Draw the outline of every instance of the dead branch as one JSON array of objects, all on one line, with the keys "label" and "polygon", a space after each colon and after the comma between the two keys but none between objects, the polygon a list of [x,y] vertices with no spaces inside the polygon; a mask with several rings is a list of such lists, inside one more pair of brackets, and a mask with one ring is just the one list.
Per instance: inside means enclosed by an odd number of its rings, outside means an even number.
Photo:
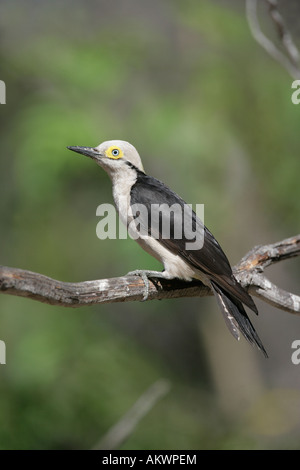
[{"label": "dead branch", "polygon": [[171,385],[166,379],[159,379],[146,390],[120,420],[112,427],[108,431],[93,448],[93,450],[109,450],[118,449],[127,439],[130,436],[144,416],[155,406],[157,402],[161,399],[170,391]]},{"label": "dead branch", "polygon": [[[25,297],[52,305],[68,307],[78,307],[104,303],[132,301],[142,300],[144,293],[144,284],[141,278],[133,275],[107,279],[71,283],[55,280],[38,273],[11,267],[0,266],[0,293]],[[253,295],[282,310],[292,313],[300,314],[300,296],[284,291],[269,281],[263,273],[265,268],[275,263],[300,255],[300,234],[273,244],[255,247],[248,253],[243,258],[233,269],[235,275],[241,284]],[[149,295],[148,300],[184,297],[201,297],[212,295],[211,291],[199,281],[186,282],[179,280],[165,280],[153,278],[150,282]]]},{"label": "dead branch", "polygon": [[285,52],[286,53],[281,52],[269,38],[265,36],[261,29],[257,14],[257,10],[258,0],[246,0],[246,15],[249,27],[254,38],[267,52],[274,59],[288,71],[292,78],[296,79],[300,79],[300,65],[299,60],[300,54],[288,30],[278,9],[278,4],[277,0],[265,0],[268,6],[270,15],[278,34],[281,43]]}]

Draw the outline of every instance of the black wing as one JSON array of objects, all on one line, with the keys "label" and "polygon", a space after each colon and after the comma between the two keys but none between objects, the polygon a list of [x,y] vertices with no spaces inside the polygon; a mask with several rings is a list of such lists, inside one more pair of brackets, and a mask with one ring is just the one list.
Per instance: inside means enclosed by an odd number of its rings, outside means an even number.
[{"label": "black wing", "polygon": [[[146,218],[143,225],[150,234],[159,240],[162,245],[174,254],[178,255],[190,265],[203,272],[212,280],[224,290],[228,292],[234,297],[246,305],[257,314],[257,309],[251,297],[234,278],[230,264],[224,252],[215,238],[192,210],[192,225],[193,231],[204,231],[204,239],[203,248],[196,250],[190,250],[186,249],[186,244],[191,242],[192,240],[186,238],[184,231],[180,239],[174,237],[174,219],[170,232],[170,238],[165,238],[162,234],[162,224],[153,224],[151,220],[151,205],[156,204],[167,204],[170,208],[174,203],[181,207],[183,211],[186,204],[178,195],[160,181],[141,172],[138,172],[137,182],[132,186],[131,193],[131,205],[136,204],[141,204],[147,208]],[[140,215],[139,219],[143,224],[143,219]],[[163,213],[159,215],[163,218]]]}]

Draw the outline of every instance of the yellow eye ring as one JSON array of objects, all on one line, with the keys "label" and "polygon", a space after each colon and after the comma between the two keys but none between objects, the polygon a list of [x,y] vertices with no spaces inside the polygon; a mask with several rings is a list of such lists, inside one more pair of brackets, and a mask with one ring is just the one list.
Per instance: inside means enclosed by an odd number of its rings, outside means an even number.
[{"label": "yellow eye ring", "polygon": [[105,153],[108,158],[115,159],[119,159],[123,157],[123,153],[121,149],[120,148],[115,146],[112,146],[108,148]]}]

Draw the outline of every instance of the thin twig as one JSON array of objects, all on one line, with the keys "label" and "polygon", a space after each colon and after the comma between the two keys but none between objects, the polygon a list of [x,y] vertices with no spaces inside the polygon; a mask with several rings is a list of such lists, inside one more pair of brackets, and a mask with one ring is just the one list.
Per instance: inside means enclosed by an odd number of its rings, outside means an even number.
[{"label": "thin twig", "polygon": [[285,25],[284,21],[278,9],[278,0],[266,0],[266,2],[269,6],[270,15],[277,29],[279,37],[281,41],[292,64],[299,70],[299,52],[293,40],[291,35],[287,29]]},{"label": "thin twig", "polygon": [[257,10],[258,0],[246,0],[246,14],[249,27],[254,38],[267,52],[274,59],[288,71],[292,78],[296,79],[300,79],[299,57],[299,53],[295,45],[292,40],[291,36],[285,26],[282,18],[278,11],[276,1],[266,0],[270,7],[270,14],[277,28],[282,43],[287,53],[287,56],[280,51],[269,38],[267,38],[261,29],[257,15]]},{"label": "thin twig", "polygon": [[151,386],[147,391],[143,393],[133,406],[126,413],[100,440],[93,448],[93,450],[109,450],[118,449],[133,432],[143,417],[154,407],[156,403],[168,393],[171,387],[169,381],[164,379],[160,379]]},{"label": "thin twig", "polygon": [[249,291],[252,294],[264,299],[264,300],[274,306],[290,313],[296,314],[300,314],[300,297],[294,294],[288,292],[282,289],[277,286],[264,276],[257,274],[252,275],[251,285]]}]

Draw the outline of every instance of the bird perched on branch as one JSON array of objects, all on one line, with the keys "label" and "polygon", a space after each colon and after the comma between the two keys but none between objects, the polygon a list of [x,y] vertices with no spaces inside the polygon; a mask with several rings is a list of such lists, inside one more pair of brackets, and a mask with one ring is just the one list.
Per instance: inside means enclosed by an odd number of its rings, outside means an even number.
[{"label": "bird perched on branch", "polygon": [[139,270],[127,274],[136,274],[143,278],[145,285],[145,300],[148,296],[149,282],[148,278],[181,279],[187,281],[197,279],[212,289],[229,329],[236,339],[240,339],[240,331],[250,343],[254,344],[267,356],[265,349],[246,313],[244,305],[248,307],[257,314],[257,309],[251,297],[234,277],[229,261],[216,239],[192,210],[181,198],[164,184],[155,178],[146,174],[137,150],[128,142],[117,140],[102,143],[94,148],[90,147],[72,146],[67,148],[91,158],[107,172],[112,181],[113,197],[121,220],[127,227],[129,233],[142,247],[146,251],[160,261],[164,267],[164,272]]}]

